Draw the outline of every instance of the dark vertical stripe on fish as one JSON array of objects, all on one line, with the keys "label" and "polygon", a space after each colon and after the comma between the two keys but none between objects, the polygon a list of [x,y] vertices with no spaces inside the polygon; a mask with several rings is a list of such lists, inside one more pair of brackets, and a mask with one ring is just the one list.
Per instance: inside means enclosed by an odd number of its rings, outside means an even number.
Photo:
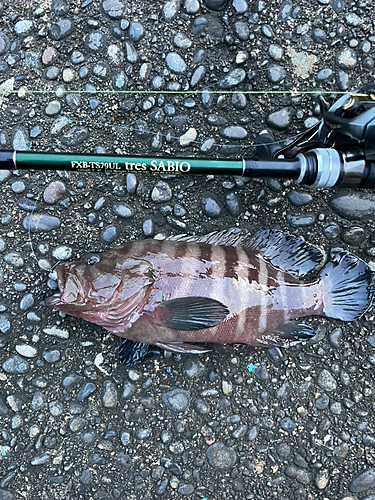
[{"label": "dark vertical stripe on fish", "polygon": [[213,272],[212,259],[212,250],[213,246],[203,243],[198,245],[200,253],[199,259],[200,273],[199,275],[204,279],[204,296],[207,297],[212,298],[213,290],[215,285],[214,280],[210,278]]},{"label": "dark vertical stripe on fish", "polygon": [[[246,257],[246,258],[248,262],[248,271],[247,275],[248,283],[250,284],[254,282],[254,283],[258,283],[259,281],[259,264],[258,266],[256,262],[256,265],[252,264],[247,252],[243,252],[246,253]],[[241,260],[245,259],[245,256],[241,255]]]},{"label": "dark vertical stripe on fish", "polygon": [[175,245],[174,250],[173,258],[179,260],[177,259],[181,259],[185,257],[187,252],[187,243],[185,242],[179,242]]},{"label": "dark vertical stripe on fish", "polygon": [[[156,254],[160,253],[163,251],[163,247],[167,245],[166,244],[167,242],[163,240],[154,240],[156,239],[152,240],[152,248],[151,246],[152,251]],[[147,242],[151,241],[149,240],[144,240],[145,242],[145,247],[147,250]]]},{"label": "dark vertical stripe on fish", "polygon": [[185,258],[188,251],[188,246],[187,242],[178,242],[176,246],[177,247],[170,247],[174,249],[173,258],[172,257],[173,262],[173,265],[174,273],[176,277],[183,277],[184,267],[184,258]]},{"label": "dark vertical stripe on fish", "polygon": [[[247,280],[249,284],[250,290],[257,289],[259,280],[259,266],[257,261],[257,257],[255,257],[256,261],[255,263],[248,253],[245,249],[241,254],[241,261],[247,262]],[[255,328],[255,324],[259,319],[261,312],[261,308],[260,304],[257,305],[255,301],[252,301],[252,306],[246,308],[246,313],[243,314],[244,318],[244,325],[242,330],[238,329],[237,335],[241,335],[242,332],[252,332]],[[250,291],[254,298],[256,292]],[[246,279],[245,275],[243,279]]]},{"label": "dark vertical stripe on fish", "polygon": [[238,277],[237,273],[238,267],[238,253],[236,248],[229,246],[225,246],[223,247],[225,254],[225,277],[228,278],[233,278],[237,279]]},{"label": "dark vertical stripe on fish", "polygon": [[203,244],[199,244],[200,252],[200,261],[204,263],[205,265],[206,273],[208,276],[212,275],[212,267],[211,263],[212,255],[212,247],[211,245]]}]

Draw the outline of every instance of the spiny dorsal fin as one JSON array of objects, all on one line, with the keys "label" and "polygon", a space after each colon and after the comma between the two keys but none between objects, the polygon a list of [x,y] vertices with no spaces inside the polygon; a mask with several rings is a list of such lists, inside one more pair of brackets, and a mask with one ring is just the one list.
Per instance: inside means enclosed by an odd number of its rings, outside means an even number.
[{"label": "spiny dorsal fin", "polygon": [[172,236],[165,239],[169,241],[182,242],[203,243],[215,245],[233,246],[234,247],[241,245],[242,240],[248,235],[244,235],[240,228],[233,228],[220,231],[216,231],[200,236],[194,236],[185,234]]},{"label": "spiny dorsal fin", "polygon": [[320,264],[323,259],[323,254],[318,248],[291,234],[277,230],[265,230],[257,232],[255,235],[243,234],[242,230],[238,228],[233,228],[225,230],[212,232],[202,236],[180,235],[170,237],[166,240],[179,242],[202,243],[235,247],[240,246],[246,249],[254,251],[270,262],[273,266],[298,277],[303,277]]}]

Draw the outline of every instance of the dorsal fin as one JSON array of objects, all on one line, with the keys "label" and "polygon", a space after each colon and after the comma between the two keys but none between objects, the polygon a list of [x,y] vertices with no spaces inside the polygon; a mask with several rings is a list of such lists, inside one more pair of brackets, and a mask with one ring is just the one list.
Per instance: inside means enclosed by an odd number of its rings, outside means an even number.
[{"label": "dorsal fin", "polygon": [[169,241],[181,242],[202,243],[235,247],[239,246],[257,253],[274,266],[283,271],[299,277],[303,277],[320,264],[324,257],[322,253],[318,248],[291,234],[274,229],[270,230],[263,230],[258,232],[254,235],[244,234],[242,230],[238,228],[233,228],[225,230],[212,232],[202,236],[180,235],[165,238]]},{"label": "dorsal fin", "polygon": [[320,264],[324,257],[321,251],[316,247],[306,242],[301,238],[295,236],[278,230],[273,229],[260,231],[253,236],[245,236],[242,241],[241,246],[257,253],[267,260],[274,266],[285,272],[302,278]]},{"label": "dorsal fin", "polygon": [[235,247],[241,245],[241,242],[249,235],[243,234],[242,229],[236,228],[233,228],[220,231],[216,231],[200,236],[195,236],[183,234],[169,237],[165,240],[179,242],[183,241],[184,242],[203,243],[216,245],[231,246]]}]

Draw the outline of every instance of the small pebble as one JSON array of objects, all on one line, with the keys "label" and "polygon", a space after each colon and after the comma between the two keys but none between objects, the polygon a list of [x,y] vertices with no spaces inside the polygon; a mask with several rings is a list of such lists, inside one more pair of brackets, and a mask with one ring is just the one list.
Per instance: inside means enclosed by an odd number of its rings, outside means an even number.
[{"label": "small pebble", "polygon": [[142,226],[143,232],[146,237],[150,237],[153,236],[155,229],[155,225],[154,220],[152,217],[148,217],[143,221]]},{"label": "small pebble", "polygon": [[283,355],[281,351],[278,347],[272,347],[267,350],[267,357],[275,366],[279,366],[283,364]]},{"label": "small pebble", "polygon": [[131,398],[135,391],[135,386],[129,382],[127,381],[125,381],[123,385],[123,389],[122,396],[120,396],[124,399],[128,399]]},{"label": "small pebble", "polygon": [[187,410],[190,405],[190,395],[186,390],[176,388],[162,394],[162,401],[168,408],[170,410],[177,413],[181,413]]},{"label": "small pebble", "polygon": [[205,365],[201,362],[195,357],[190,356],[185,358],[183,365],[183,373],[187,378],[192,379],[196,379],[200,377],[201,377],[205,370]]},{"label": "small pebble", "polygon": [[49,183],[47,187],[44,189],[43,196],[44,201],[48,204],[53,204],[60,200],[64,195],[66,191],[66,188],[64,184],[60,181],[54,181],[50,183]]},{"label": "small pebble", "polygon": [[49,403],[49,410],[52,416],[60,416],[63,412],[63,408],[64,410],[63,404],[59,401],[53,401]]},{"label": "small pebble", "polygon": [[342,234],[342,238],[344,242],[354,246],[358,246],[362,244],[366,239],[366,233],[364,229],[360,227],[353,227],[346,231]]},{"label": "small pebble", "polygon": [[31,459],[30,464],[33,466],[39,466],[45,464],[50,461],[52,455],[51,452],[44,452],[44,453]]},{"label": "small pebble", "polygon": [[297,212],[293,213],[288,213],[286,217],[286,219],[289,225],[294,228],[301,227],[305,227],[310,226],[314,224],[316,220],[316,215],[313,213],[302,212],[296,213]]},{"label": "small pebble", "polygon": [[222,382],[222,390],[224,395],[228,395],[232,393],[233,389],[233,386],[231,382],[224,380]]},{"label": "small pebble", "polygon": [[239,195],[233,192],[227,194],[225,198],[226,208],[227,208],[229,213],[233,216],[237,216],[241,213],[242,207],[241,199]]},{"label": "small pebble", "polygon": [[369,490],[370,489],[375,487],[375,469],[369,469],[366,471],[362,472],[353,479],[350,483],[348,488],[350,492],[355,493],[361,493]]},{"label": "small pebble", "polygon": [[323,410],[327,408],[329,404],[329,397],[325,394],[321,394],[315,401],[315,407],[319,410]]},{"label": "small pebble", "polygon": [[185,73],[187,67],[185,62],[180,55],[175,52],[172,52],[166,55],[166,62],[168,67],[172,72],[177,74],[181,74]]},{"label": "small pebble", "polygon": [[12,374],[20,374],[25,373],[29,370],[29,366],[28,362],[24,360],[20,357],[16,355],[14,355],[5,360],[2,365],[3,370],[7,373]]},{"label": "small pebble", "polygon": [[232,468],[235,464],[237,460],[237,456],[235,450],[232,448],[227,446],[220,442],[217,442],[208,447],[206,451],[206,455],[210,466],[216,469],[223,470]]},{"label": "small pebble", "polygon": [[24,344],[22,345],[17,345],[16,348],[17,353],[24,357],[28,358],[32,358],[36,356],[37,352],[37,349],[29,345]]},{"label": "small pebble", "polygon": [[296,429],[296,424],[289,418],[291,417],[286,417],[280,420],[280,426],[282,429],[283,430],[287,432],[291,432]]},{"label": "small pebble", "polygon": [[112,207],[113,212],[117,215],[122,218],[128,218],[132,217],[134,212],[133,210],[128,204],[124,203],[114,203]]},{"label": "small pebble", "polygon": [[255,368],[253,372],[255,377],[260,381],[266,381],[269,377],[269,376],[265,363],[261,363],[260,365]]},{"label": "small pebble", "polygon": [[219,131],[220,135],[225,138],[227,139],[234,140],[241,140],[247,137],[247,132],[243,127],[237,126],[229,126]]},{"label": "small pebble", "polygon": [[60,261],[69,260],[72,258],[73,253],[73,249],[69,246],[67,246],[63,245],[63,246],[56,247],[52,252],[52,256],[56,259]]},{"label": "small pebble", "polygon": [[192,128],[189,128],[187,132],[179,138],[180,145],[183,146],[187,146],[189,145],[196,140],[197,134],[197,133],[196,129]]},{"label": "small pebble", "polygon": [[25,230],[32,232],[44,232],[51,231],[60,227],[60,220],[56,217],[43,214],[34,214],[26,216],[23,220],[23,226]]},{"label": "small pebble", "polygon": [[47,351],[43,352],[42,356],[45,361],[51,364],[53,364],[59,361],[61,356],[61,355],[60,351],[56,350],[50,350],[52,351]]},{"label": "small pebble", "polygon": [[104,244],[110,244],[114,242],[118,238],[119,234],[118,228],[116,226],[110,225],[112,226],[108,226],[101,231],[100,232],[99,237],[100,241]]},{"label": "small pebble", "polygon": [[102,401],[103,407],[108,408],[115,408],[117,405],[117,399],[118,399],[116,386],[115,385],[111,380],[106,380],[103,384],[103,388]]},{"label": "small pebble", "polygon": [[227,89],[227,90],[235,87],[241,83],[245,78],[246,77],[246,73],[244,69],[240,68],[236,68],[228,75],[221,80],[217,84],[219,89]]},{"label": "small pebble", "polygon": [[32,308],[35,302],[34,297],[31,293],[28,293],[21,299],[20,304],[20,309],[24,311],[28,310],[28,309]]},{"label": "small pebble", "polygon": [[22,268],[24,264],[24,260],[21,254],[17,252],[11,252],[5,255],[4,256],[4,262],[16,268]]},{"label": "small pebble", "polygon": [[294,466],[287,466],[285,470],[285,474],[289,477],[295,479],[300,483],[306,485],[310,483],[311,479],[308,473],[302,469],[299,469]]},{"label": "small pebble", "polygon": [[172,191],[170,187],[167,183],[163,181],[159,181],[154,187],[151,194],[151,197],[154,202],[159,203],[165,202],[169,201],[172,197]]},{"label": "small pebble", "polygon": [[76,398],[78,402],[82,402],[94,392],[96,391],[96,386],[92,382],[88,382],[84,384],[83,385],[79,391]]},{"label": "small pebble", "polygon": [[207,192],[202,195],[201,203],[202,209],[204,214],[210,217],[216,218],[220,216],[222,210],[220,201],[219,200],[215,194],[210,192]]},{"label": "small pebble", "polygon": [[313,199],[312,195],[308,194],[310,193],[305,193],[296,191],[292,191],[288,194],[288,198],[292,205],[297,206],[303,206],[309,204]]},{"label": "small pebble", "polygon": [[269,114],[266,120],[267,124],[272,128],[276,130],[284,130],[288,128],[292,122],[293,112],[291,108],[284,108],[280,110],[273,112]]},{"label": "small pebble", "polygon": [[342,329],[340,328],[335,328],[328,337],[330,345],[336,349],[338,349],[339,348],[342,336]]},{"label": "small pebble", "polygon": [[322,370],[318,376],[317,381],[318,385],[324,390],[329,391],[333,391],[337,388],[337,384],[336,381],[332,375],[328,370],[324,369],[325,370]]},{"label": "small pebble", "polygon": [[163,18],[167,21],[170,21],[174,19],[177,15],[179,11],[182,1],[183,0],[168,0],[164,5],[162,11]]},{"label": "small pebble", "polygon": [[61,109],[61,104],[59,101],[55,100],[49,103],[45,109],[45,113],[49,116],[53,116],[59,113]]},{"label": "small pebble", "polygon": [[205,66],[201,65],[195,69],[190,81],[190,84],[193,89],[195,87],[203,80],[206,70]]}]

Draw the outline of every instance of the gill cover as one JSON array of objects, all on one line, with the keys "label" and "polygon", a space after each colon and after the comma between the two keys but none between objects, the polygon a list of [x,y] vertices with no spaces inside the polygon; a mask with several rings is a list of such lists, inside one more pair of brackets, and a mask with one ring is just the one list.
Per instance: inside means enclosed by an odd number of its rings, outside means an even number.
[{"label": "gill cover", "polygon": [[57,272],[60,296],[51,297],[47,302],[49,306],[108,328],[114,328],[118,323],[129,319],[129,315],[143,307],[145,298],[150,287],[154,282],[153,267],[150,262],[139,259],[121,259],[115,251],[111,251],[96,255],[91,255],[75,263],[64,264],[58,267]]}]

